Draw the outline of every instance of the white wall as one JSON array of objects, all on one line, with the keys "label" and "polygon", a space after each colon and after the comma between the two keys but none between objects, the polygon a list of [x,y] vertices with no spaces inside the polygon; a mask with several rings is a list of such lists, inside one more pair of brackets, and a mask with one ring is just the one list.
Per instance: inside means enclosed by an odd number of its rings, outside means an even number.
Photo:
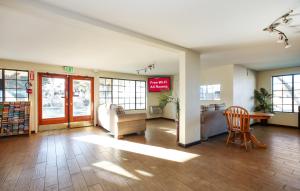
[{"label": "white wall", "polygon": [[[293,74],[300,74],[300,67],[291,67],[293,68],[288,68],[272,70],[258,72],[257,75],[257,88],[263,88],[267,89],[271,94],[272,90],[272,76],[280,75]],[[269,121],[269,123],[282,125],[293,126],[297,127],[298,125],[298,121],[297,117],[298,113],[283,113],[277,112],[274,117],[272,117]]]},{"label": "white wall", "polygon": [[254,91],[256,88],[256,72],[245,67],[240,65],[234,65],[233,78],[233,105],[235,105],[240,106],[245,108],[249,111],[253,111],[254,110],[255,102],[253,97],[254,95]]},{"label": "white wall", "polygon": [[254,105],[253,93],[256,87],[256,72],[245,67],[240,65],[236,65],[230,64],[232,65],[224,65],[206,68],[203,68],[200,72],[200,81],[201,85],[206,85],[221,84],[221,91],[220,100],[211,100],[205,101],[201,100],[199,104],[205,105],[219,103],[225,103],[227,107],[234,105],[245,107],[248,111],[253,111]]},{"label": "white wall", "polygon": [[200,84],[203,85],[207,85],[220,84],[221,86],[221,100],[215,101],[216,100],[202,101],[201,99],[200,103],[201,105],[205,105],[217,103],[225,103],[227,107],[228,106],[231,106],[233,103],[233,65],[221,65],[223,66],[218,66],[206,68],[201,68],[200,73]]}]

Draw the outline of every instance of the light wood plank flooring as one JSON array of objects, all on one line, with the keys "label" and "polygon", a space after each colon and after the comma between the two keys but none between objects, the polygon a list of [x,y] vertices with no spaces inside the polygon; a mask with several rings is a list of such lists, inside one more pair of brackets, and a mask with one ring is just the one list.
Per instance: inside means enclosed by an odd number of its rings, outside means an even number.
[{"label": "light wood plank flooring", "polygon": [[131,191],[161,191],[222,190],[234,191],[267,190],[273,191],[280,190],[300,190],[300,130],[296,129],[273,127],[255,127],[254,134],[268,145],[268,149],[253,149],[248,152],[236,145],[225,146],[226,135],[216,136],[208,141],[186,149],[176,146],[175,141],[175,126],[173,122],[162,120],[152,120],[147,123],[147,130],[145,135],[138,135],[126,136],[125,139],[119,141],[112,138],[103,130],[98,128],[83,128],[45,132],[27,137],[0,138],[0,190],[41,191],[69,190],[116,191],[122,190]]}]

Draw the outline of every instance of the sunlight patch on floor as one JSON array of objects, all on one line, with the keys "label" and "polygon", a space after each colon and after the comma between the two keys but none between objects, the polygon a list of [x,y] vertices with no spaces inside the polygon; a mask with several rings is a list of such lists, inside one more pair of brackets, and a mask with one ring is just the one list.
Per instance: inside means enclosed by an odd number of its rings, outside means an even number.
[{"label": "sunlight patch on floor", "polygon": [[72,137],[76,140],[94,144],[105,147],[108,147],[120,150],[131,152],[148,156],[162,159],[177,162],[185,162],[192,159],[197,157],[201,155],[186,152],[173,149],[167,149],[162,147],[154,146],[127,141],[123,140],[119,140],[112,138],[103,136],[95,135],[86,135],[82,136]]},{"label": "sunlight patch on floor", "polygon": [[161,127],[160,129],[169,134],[176,135],[176,129],[170,128]]},{"label": "sunlight patch on floor", "polygon": [[95,163],[92,165],[94,166],[105,170],[116,174],[119,175],[129,178],[137,180],[141,180],[140,179],[120,166],[115,164],[108,161],[103,161]]},{"label": "sunlight patch on floor", "polygon": [[135,170],[136,172],[144,176],[153,177],[154,175],[148,172],[141,170]]}]

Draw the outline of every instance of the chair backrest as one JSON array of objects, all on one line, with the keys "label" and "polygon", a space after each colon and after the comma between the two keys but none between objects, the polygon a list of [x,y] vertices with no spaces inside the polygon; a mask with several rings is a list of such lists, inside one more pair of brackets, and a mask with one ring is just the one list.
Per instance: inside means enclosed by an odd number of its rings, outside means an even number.
[{"label": "chair backrest", "polygon": [[227,127],[229,131],[232,130],[244,132],[249,132],[250,130],[250,116],[248,111],[244,108],[237,106],[232,106],[226,109],[224,114],[225,114],[227,122]]}]

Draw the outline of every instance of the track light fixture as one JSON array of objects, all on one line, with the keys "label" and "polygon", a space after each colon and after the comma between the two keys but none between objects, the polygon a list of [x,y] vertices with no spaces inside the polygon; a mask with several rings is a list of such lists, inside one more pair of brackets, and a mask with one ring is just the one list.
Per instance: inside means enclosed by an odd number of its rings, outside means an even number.
[{"label": "track light fixture", "polygon": [[294,10],[290,10],[290,11],[283,15],[277,19],[271,24],[267,27],[262,30],[265,31],[272,33],[276,33],[278,34],[278,38],[277,42],[279,43],[283,43],[285,44],[285,48],[287,48],[291,47],[291,44],[290,46],[289,41],[285,33],[276,28],[282,24],[283,24],[287,25],[291,23],[293,19],[290,17],[297,15],[297,14],[292,15],[293,11]]},{"label": "track light fixture", "polygon": [[143,68],[136,70],[137,74],[140,74],[143,70],[145,74],[146,73],[149,71],[153,70],[155,68],[155,64],[151,64]]}]

